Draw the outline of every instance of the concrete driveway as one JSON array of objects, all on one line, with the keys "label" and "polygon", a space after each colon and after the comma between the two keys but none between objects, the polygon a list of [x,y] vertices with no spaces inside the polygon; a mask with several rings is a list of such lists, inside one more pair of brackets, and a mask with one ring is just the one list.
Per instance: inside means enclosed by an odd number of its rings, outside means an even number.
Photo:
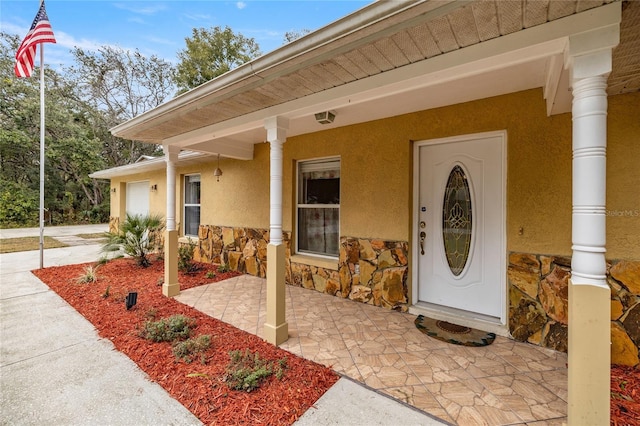
[{"label": "concrete driveway", "polygon": [[[29,271],[39,267],[39,250],[24,252],[0,254],[0,425],[39,425],[44,424],[67,425],[197,425],[201,422],[157,384],[152,382],[129,358],[115,350],[111,342],[100,337],[92,325]],[[98,259],[100,246],[95,244],[44,250],[44,267],[94,261]],[[106,231],[106,225],[46,228],[44,235],[70,237],[78,233],[92,233]],[[1,230],[1,238],[39,235],[39,228],[16,230]]]}]

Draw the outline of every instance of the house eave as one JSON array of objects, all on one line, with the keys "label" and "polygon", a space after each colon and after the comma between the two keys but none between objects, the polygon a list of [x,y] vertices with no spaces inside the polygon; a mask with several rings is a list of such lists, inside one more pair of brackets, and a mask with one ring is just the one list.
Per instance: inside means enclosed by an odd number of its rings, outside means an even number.
[{"label": "house eave", "polygon": [[[94,179],[112,179],[118,177],[129,176],[142,173],[161,170],[165,170],[166,166],[166,161],[165,157],[157,157],[135,163],[97,171],[88,176]],[[205,153],[186,151],[182,151],[178,156],[177,165],[181,166],[206,161],[213,158],[211,154]]]},{"label": "house eave", "polygon": [[[472,0],[431,0],[375,2],[323,28],[240,66],[169,101],[128,121],[109,129],[113,135],[127,139],[134,139],[145,142],[162,143],[162,139],[142,137],[138,134],[140,130],[158,123],[192,111],[203,105],[213,103],[236,90],[240,90],[253,83],[262,84],[267,80],[273,79],[285,72],[290,73],[308,65],[302,60],[310,55],[318,59],[316,51],[350,35],[360,31],[383,19],[387,19],[407,9],[426,4],[425,13],[437,11],[441,14],[468,3]],[[290,66],[293,60],[294,66]]]}]

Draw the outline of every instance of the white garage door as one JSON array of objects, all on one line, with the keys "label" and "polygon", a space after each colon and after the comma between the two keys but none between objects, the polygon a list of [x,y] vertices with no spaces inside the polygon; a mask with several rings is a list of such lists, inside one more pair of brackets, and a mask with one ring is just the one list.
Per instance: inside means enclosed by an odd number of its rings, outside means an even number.
[{"label": "white garage door", "polygon": [[149,214],[149,181],[144,181],[140,182],[135,182],[127,183],[126,202],[126,213],[129,215],[140,215],[145,216]]}]

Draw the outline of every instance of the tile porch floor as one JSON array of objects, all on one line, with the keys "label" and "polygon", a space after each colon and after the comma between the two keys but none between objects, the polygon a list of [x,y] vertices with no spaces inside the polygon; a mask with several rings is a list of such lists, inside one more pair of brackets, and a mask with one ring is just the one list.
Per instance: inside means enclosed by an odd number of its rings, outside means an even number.
[{"label": "tile porch floor", "polygon": [[[566,354],[515,341],[499,336],[493,344],[485,347],[473,348],[444,343],[429,337],[417,330],[413,322],[415,317],[297,287],[286,285],[286,296],[289,339],[281,348],[329,367],[372,388],[453,424],[466,425],[486,424],[491,425],[559,425],[566,421],[567,403],[567,383]],[[265,318],[266,280],[244,274],[232,279],[183,291],[176,299],[201,311],[262,338]]]}]

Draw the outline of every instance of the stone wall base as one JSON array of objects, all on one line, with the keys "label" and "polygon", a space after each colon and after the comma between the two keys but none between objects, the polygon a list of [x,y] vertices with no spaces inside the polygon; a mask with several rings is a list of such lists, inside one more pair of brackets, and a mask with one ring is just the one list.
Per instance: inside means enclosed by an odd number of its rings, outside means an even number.
[{"label": "stone wall base", "polygon": [[[408,311],[408,243],[403,241],[389,241],[378,239],[365,239],[341,236],[339,256],[335,268],[329,268],[309,265],[291,260],[291,232],[284,232],[283,239],[285,246],[285,275],[287,284],[315,290],[336,296],[404,312]],[[194,260],[208,263],[227,264],[231,270],[265,278],[267,265],[267,247],[269,240],[269,231],[264,229],[201,225],[198,232],[199,242],[194,253]]]},{"label": "stone wall base", "polygon": [[[566,352],[568,344],[568,300],[571,258],[566,257],[524,253],[511,253],[509,257],[508,275],[509,283],[509,330],[514,339]],[[611,363],[616,364],[640,366],[640,261],[610,261],[607,265],[607,278],[611,291]]]}]

